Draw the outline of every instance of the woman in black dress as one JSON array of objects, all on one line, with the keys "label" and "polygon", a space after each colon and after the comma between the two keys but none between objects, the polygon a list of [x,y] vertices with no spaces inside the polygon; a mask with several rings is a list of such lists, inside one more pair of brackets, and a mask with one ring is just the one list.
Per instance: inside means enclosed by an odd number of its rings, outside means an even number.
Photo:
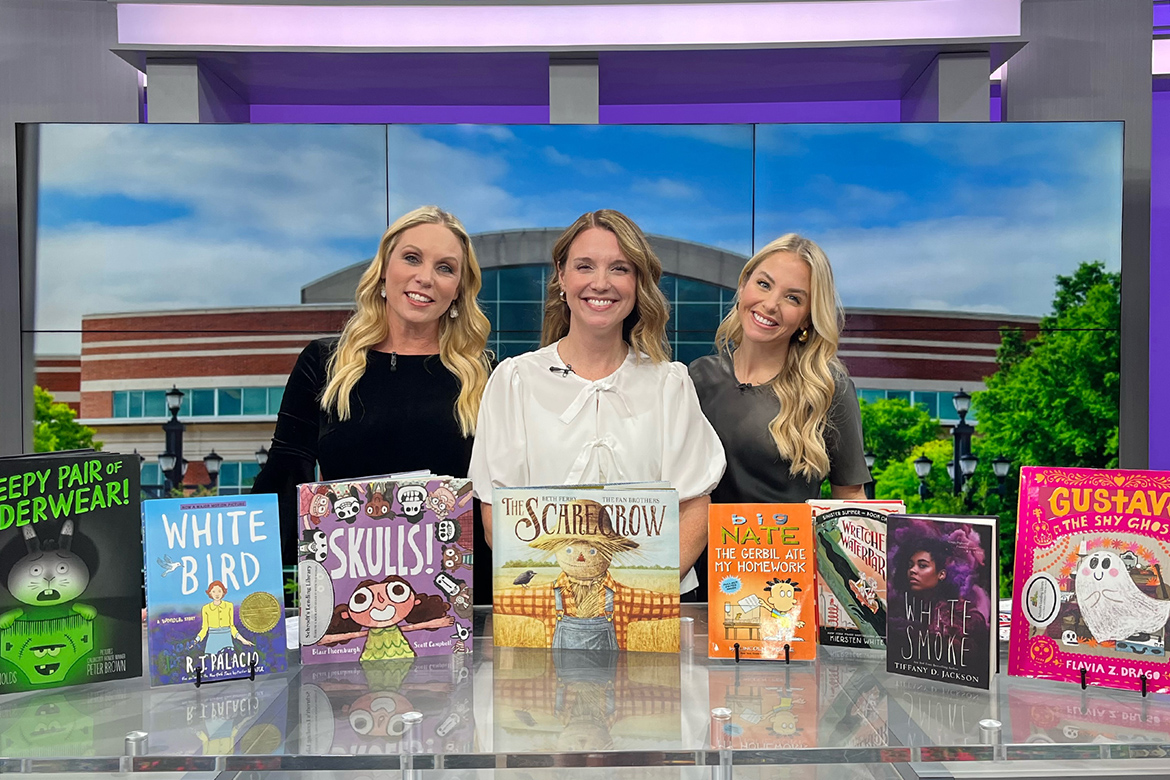
[{"label": "woman in black dress", "polygon": [[[384,232],[376,255],[358,282],[355,311],[338,338],[319,339],[309,344],[300,355],[286,385],[268,461],[256,479],[251,492],[279,495],[284,562],[295,563],[298,522],[296,485],[317,480],[334,480],[424,469],[447,476],[466,477],[480,401],[491,368],[485,348],[491,326],[476,301],[483,280],[467,231],[455,217],[431,205],[402,216]],[[490,554],[485,547],[475,572],[490,571]]]}]

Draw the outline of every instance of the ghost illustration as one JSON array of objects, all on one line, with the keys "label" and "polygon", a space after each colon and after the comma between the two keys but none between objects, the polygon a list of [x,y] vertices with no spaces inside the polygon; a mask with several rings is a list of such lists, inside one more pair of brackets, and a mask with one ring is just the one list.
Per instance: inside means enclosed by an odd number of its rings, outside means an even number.
[{"label": "ghost illustration", "polygon": [[1082,551],[1078,563],[1078,575],[1075,581],[1076,599],[1083,618],[1094,638],[1099,642],[1123,640],[1137,634],[1152,634],[1162,631],[1170,617],[1170,602],[1151,598],[1138,588],[1118,554],[1107,550]]}]

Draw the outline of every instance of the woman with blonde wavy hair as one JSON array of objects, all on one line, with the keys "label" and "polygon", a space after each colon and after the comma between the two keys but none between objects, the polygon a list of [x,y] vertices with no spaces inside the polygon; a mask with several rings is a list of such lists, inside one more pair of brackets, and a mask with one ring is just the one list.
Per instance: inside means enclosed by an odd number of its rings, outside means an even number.
[{"label": "woman with blonde wavy hair", "polygon": [[[633,221],[618,211],[601,210],[581,215],[554,244],[545,308],[541,349],[500,362],[485,391],[469,473],[481,502],[487,538],[490,544],[492,491],[497,487],[665,480],[680,492],[680,570],[688,572],[705,545],[708,496],[721,477],[725,461],[718,437],[701,412],[692,382],[683,364],[670,362],[666,328],[670,308],[658,285],[663,268],[645,236]],[[682,583],[682,593],[698,585],[691,573]]]},{"label": "woman with blonde wavy hair", "polygon": [[251,490],[279,494],[285,560],[295,562],[298,517],[295,485],[315,480],[316,467],[325,481],[424,469],[450,476],[466,476],[483,391],[491,368],[486,347],[490,326],[476,299],[482,285],[480,269],[467,231],[455,216],[430,205],[404,214],[383,233],[377,253],[358,281],[355,310],[338,337],[313,340],[300,355],[286,385],[268,461]]}]

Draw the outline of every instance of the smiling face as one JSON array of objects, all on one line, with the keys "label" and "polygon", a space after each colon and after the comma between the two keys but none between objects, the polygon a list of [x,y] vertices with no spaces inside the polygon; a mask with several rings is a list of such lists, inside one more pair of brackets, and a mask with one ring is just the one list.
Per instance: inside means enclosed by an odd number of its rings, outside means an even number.
[{"label": "smiling face", "polygon": [[908,565],[908,582],[910,591],[921,591],[933,589],[945,578],[946,574],[939,566],[930,552],[923,550],[913,552]]},{"label": "smiling face", "polygon": [[623,255],[616,234],[602,228],[589,228],[578,235],[570,246],[567,260],[558,272],[558,279],[570,312],[570,328],[581,328],[600,334],[620,333],[624,321],[633,311],[637,301],[637,273],[634,264]]},{"label": "smiling face", "polygon": [[738,312],[745,339],[762,344],[787,343],[801,329],[808,327],[810,321],[811,268],[803,259],[791,252],[777,252],[763,258],[738,292]]},{"label": "smiling face", "polygon": [[217,602],[217,603],[222,600],[225,594],[225,590],[221,587],[217,585],[213,585],[208,591],[208,594],[212,601]]},{"label": "smiling face", "polygon": [[558,549],[555,554],[558,563],[563,571],[572,578],[587,580],[595,579],[602,576],[609,568],[610,560],[605,553],[583,540],[574,540],[569,544]]},{"label": "smiling face", "polygon": [[1128,571],[1118,556],[1112,552],[1102,551],[1095,551],[1091,554],[1081,557],[1081,577],[1090,577],[1097,581],[1115,578]]},{"label": "smiling face", "polygon": [[445,225],[428,223],[414,226],[402,232],[387,259],[383,275],[386,295],[385,302],[388,319],[402,326],[438,325],[439,319],[446,314],[458,294],[464,257],[463,247],[458,237]]},{"label": "smiling face", "polygon": [[387,627],[401,622],[420,601],[408,585],[400,581],[365,584],[355,590],[348,603],[348,617],[360,625],[372,628]]}]

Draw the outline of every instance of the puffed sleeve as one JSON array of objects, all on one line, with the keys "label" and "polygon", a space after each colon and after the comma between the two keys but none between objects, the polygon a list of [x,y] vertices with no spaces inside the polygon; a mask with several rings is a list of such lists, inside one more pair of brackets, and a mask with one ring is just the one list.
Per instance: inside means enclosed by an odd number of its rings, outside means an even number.
[{"label": "puffed sleeve", "polygon": [[865,484],[872,479],[864,458],[865,450],[859,404],[854,383],[848,375],[842,374],[836,377],[834,396],[829,409],[830,428],[826,435],[830,462],[829,482],[834,485],[848,486]]},{"label": "puffed sleeve", "polygon": [[275,493],[278,497],[285,558],[295,561],[297,520],[297,484],[314,481],[319,438],[319,396],[324,387],[327,361],[330,347],[328,341],[318,340],[310,343],[301,353],[287,381],[267,462],[255,479],[251,493]]},{"label": "puffed sleeve", "polygon": [[524,387],[515,361],[510,358],[504,360],[492,373],[486,385],[480,407],[469,469],[474,495],[486,504],[492,504],[492,492],[495,487],[525,486],[529,484],[529,469],[523,411],[526,399]]},{"label": "puffed sleeve", "polygon": [[695,388],[685,366],[679,363],[671,363],[663,387],[664,418],[667,422],[663,439],[664,445],[662,479],[668,481],[678,492],[681,501],[709,494],[718,484],[726,467],[725,453],[717,434],[702,412]]}]

